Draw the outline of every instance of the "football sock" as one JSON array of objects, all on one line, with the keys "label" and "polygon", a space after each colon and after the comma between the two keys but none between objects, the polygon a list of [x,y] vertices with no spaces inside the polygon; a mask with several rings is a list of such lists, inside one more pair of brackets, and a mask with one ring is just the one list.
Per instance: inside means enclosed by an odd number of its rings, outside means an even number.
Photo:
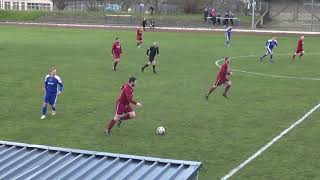
[{"label": "football sock", "polygon": [[123,120],[127,120],[131,119],[129,115],[130,114],[126,114],[125,116],[120,119]]},{"label": "football sock", "polygon": [[117,67],[118,62],[114,62],[114,69],[116,69],[116,65]]},{"label": "football sock", "polygon": [[153,72],[157,72],[155,70],[155,65],[153,65]]},{"label": "football sock", "polygon": [[270,59],[272,60],[273,56],[274,55],[270,55]]},{"label": "football sock", "polygon": [[262,59],[267,56],[267,54],[263,54],[265,55],[261,56],[261,60]]},{"label": "football sock", "polygon": [[227,85],[225,89],[224,94],[226,94],[231,86]]},{"label": "football sock", "polygon": [[45,106],[42,108],[42,112],[44,116],[45,115],[47,110],[47,106]]},{"label": "football sock", "polygon": [[292,60],[294,60],[296,56],[297,55],[293,55]]},{"label": "football sock", "polygon": [[116,122],[114,119],[112,119],[109,124],[108,126],[108,130],[111,130]]},{"label": "football sock", "polygon": [[301,53],[299,57],[301,58],[304,54]]},{"label": "football sock", "polygon": [[52,107],[52,110],[55,111],[56,111],[56,107]]},{"label": "football sock", "polygon": [[147,63],[146,65],[145,65],[142,67],[143,69],[149,66]]},{"label": "football sock", "polygon": [[210,88],[207,94],[209,96],[214,90],[214,88]]}]

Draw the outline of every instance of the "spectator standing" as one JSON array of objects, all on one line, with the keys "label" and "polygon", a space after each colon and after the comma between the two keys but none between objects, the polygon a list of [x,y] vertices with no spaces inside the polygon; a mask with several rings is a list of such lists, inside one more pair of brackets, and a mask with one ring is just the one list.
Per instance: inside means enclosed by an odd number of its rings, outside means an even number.
[{"label": "spectator standing", "polygon": [[221,14],[222,13],[218,12],[216,17],[218,25],[222,24],[221,23]]},{"label": "spectator standing", "polygon": [[208,18],[209,13],[207,8],[205,8],[203,12],[204,17],[202,18],[204,18],[204,22],[208,21],[207,20],[207,16]]},{"label": "spectator standing", "polygon": [[212,17],[212,20],[214,26],[216,22],[216,12],[214,8],[211,10],[210,16]]},{"label": "spectator standing", "polygon": [[235,17],[233,13],[231,12],[229,12],[230,20],[231,26],[235,25],[234,24],[233,18]]},{"label": "spectator standing", "polygon": [[228,26],[229,22],[229,16],[230,18],[228,11],[226,11],[225,14],[223,24],[225,28]]},{"label": "spectator standing", "polygon": [[150,13],[150,15],[153,15],[154,11],[154,7],[151,6],[149,9]]},{"label": "spectator standing", "polygon": [[143,18],[142,24],[143,30],[144,32],[145,30],[146,25],[147,27],[147,22],[146,18]]}]

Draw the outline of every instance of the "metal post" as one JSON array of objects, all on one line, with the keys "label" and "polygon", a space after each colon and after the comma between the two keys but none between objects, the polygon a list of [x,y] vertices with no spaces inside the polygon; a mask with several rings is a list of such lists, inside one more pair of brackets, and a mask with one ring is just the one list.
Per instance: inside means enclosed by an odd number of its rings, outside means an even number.
[{"label": "metal post", "polygon": [[255,0],[253,0],[252,5],[252,29],[256,28],[254,27],[255,21]]},{"label": "metal post", "polygon": [[314,0],[312,0],[312,4],[311,17],[311,31],[313,31],[313,20],[314,16],[313,18],[314,10]]}]

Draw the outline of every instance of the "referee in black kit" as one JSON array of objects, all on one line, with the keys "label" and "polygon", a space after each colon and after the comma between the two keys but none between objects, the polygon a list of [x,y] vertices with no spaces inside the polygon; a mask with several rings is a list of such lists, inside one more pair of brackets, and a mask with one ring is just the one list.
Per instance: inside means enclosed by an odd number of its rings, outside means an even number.
[{"label": "referee in black kit", "polygon": [[147,49],[147,55],[149,59],[149,62],[145,65],[142,67],[141,66],[141,71],[144,72],[144,69],[152,64],[153,66],[153,73],[157,74],[156,73],[155,67],[156,63],[155,56],[158,55],[159,55],[159,49],[158,44],[157,42],[153,42],[153,45],[149,47],[151,48]]}]

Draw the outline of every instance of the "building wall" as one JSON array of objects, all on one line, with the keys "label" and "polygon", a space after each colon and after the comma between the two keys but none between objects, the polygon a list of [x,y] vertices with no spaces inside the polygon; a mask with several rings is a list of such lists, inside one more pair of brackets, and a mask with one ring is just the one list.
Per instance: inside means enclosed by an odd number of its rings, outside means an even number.
[{"label": "building wall", "polygon": [[[304,4],[307,0],[270,0],[269,3],[270,10],[269,11],[269,17],[274,20],[298,21],[302,21],[311,20],[311,14],[307,9],[311,11],[311,6],[307,6]],[[314,5],[314,13],[315,15],[320,16],[320,6],[316,5],[315,7]],[[280,13],[278,12],[283,11]]]},{"label": "building wall", "polygon": [[52,1],[48,0],[0,0],[0,9],[3,10],[35,10],[52,11],[53,9],[53,5]]}]

